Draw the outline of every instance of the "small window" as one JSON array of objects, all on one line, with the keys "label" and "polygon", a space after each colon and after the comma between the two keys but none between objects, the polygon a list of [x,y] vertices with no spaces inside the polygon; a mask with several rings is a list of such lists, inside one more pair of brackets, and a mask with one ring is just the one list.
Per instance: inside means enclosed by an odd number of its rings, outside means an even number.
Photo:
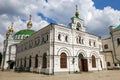
[{"label": "small window", "polygon": [[28,38],[30,36],[28,35],[25,37]]},{"label": "small window", "polygon": [[108,44],[105,44],[104,47],[104,49],[108,49]]},{"label": "small window", "polygon": [[82,44],[84,44],[84,39],[82,39]]},{"label": "small window", "polygon": [[38,66],[38,55],[36,55],[35,58],[35,68],[39,67]]},{"label": "small window", "polygon": [[117,63],[115,63],[114,66],[117,66]]},{"label": "small window", "polygon": [[81,37],[79,37],[79,42],[81,45]]},{"label": "small window", "polygon": [[110,66],[110,62],[107,62],[107,66]]},{"label": "small window", "polygon": [[120,45],[120,38],[117,38],[117,44]]},{"label": "small window", "polygon": [[91,41],[89,41],[89,45],[91,46]]},{"label": "small window", "polygon": [[68,36],[66,36],[65,39],[66,42],[68,42]]},{"label": "small window", "polygon": [[48,40],[48,34],[47,36],[47,42]]},{"label": "small window", "polygon": [[58,40],[61,40],[61,35],[59,33],[58,38]]},{"label": "small window", "polygon": [[26,56],[24,59],[24,67],[26,67]]},{"label": "small window", "polygon": [[94,47],[96,47],[96,42],[94,42]]}]

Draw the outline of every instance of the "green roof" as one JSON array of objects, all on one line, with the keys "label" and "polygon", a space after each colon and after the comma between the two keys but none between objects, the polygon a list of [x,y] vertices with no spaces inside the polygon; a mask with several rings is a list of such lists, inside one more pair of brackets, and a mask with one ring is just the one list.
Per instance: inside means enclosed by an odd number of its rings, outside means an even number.
[{"label": "green roof", "polygon": [[120,25],[119,25],[115,28],[120,28]]},{"label": "green roof", "polygon": [[24,29],[26,30],[21,30],[17,32],[15,32],[17,33],[13,36],[15,40],[24,40],[25,38],[30,36],[36,32],[34,30]]},{"label": "green roof", "polygon": [[14,36],[17,35],[31,35],[36,31],[32,30],[24,29],[26,30],[21,30],[17,32]]}]

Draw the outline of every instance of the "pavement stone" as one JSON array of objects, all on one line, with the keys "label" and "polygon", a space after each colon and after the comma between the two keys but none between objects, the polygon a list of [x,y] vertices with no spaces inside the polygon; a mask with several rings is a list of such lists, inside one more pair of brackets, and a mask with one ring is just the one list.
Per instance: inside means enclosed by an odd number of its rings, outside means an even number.
[{"label": "pavement stone", "polygon": [[49,75],[40,74],[32,73],[24,72],[16,73],[18,72],[8,71],[0,71],[0,80],[120,80],[120,70],[104,70],[104,71],[86,72],[79,73],[75,74],[77,73],[66,74],[68,73],[64,74]]}]

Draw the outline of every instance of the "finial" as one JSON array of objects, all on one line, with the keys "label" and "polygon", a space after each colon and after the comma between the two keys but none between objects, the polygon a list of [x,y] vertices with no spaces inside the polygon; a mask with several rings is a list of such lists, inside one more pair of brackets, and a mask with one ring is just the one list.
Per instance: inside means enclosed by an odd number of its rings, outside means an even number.
[{"label": "finial", "polygon": [[12,28],[14,23],[14,22],[12,22],[11,25]]},{"label": "finial", "polygon": [[32,26],[32,22],[31,19],[32,15],[29,15],[29,22],[27,23],[27,27],[29,30]]},{"label": "finial", "polygon": [[32,15],[29,15],[29,19],[31,22],[31,19]]},{"label": "finial", "polygon": [[78,17],[79,17],[78,6],[77,4],[76,7],[76,11],[75,16]]},{"label": "finial", "polygon": [[78,5],[76,5],[76,11],[78,11]]},{"label": "finial", "polygon": [[13,24],[15,23],[12,22],[10,27],[9,28],[9,32],[12,33],[13,33],[14,29],[13,28]]}]

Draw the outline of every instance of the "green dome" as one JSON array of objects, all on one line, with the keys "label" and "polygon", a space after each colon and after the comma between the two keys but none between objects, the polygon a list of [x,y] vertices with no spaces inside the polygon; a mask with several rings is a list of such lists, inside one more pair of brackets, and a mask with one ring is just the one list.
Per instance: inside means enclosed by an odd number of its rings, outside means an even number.
[{"label": "green dome", "polygon": [[21,30],[15,33],[17,34],[14,35],[14,39],[21,40],[25,39],[25,38],[30,36],[34,33],[36,32],[34,30],[24,29],[26,30]]}]

